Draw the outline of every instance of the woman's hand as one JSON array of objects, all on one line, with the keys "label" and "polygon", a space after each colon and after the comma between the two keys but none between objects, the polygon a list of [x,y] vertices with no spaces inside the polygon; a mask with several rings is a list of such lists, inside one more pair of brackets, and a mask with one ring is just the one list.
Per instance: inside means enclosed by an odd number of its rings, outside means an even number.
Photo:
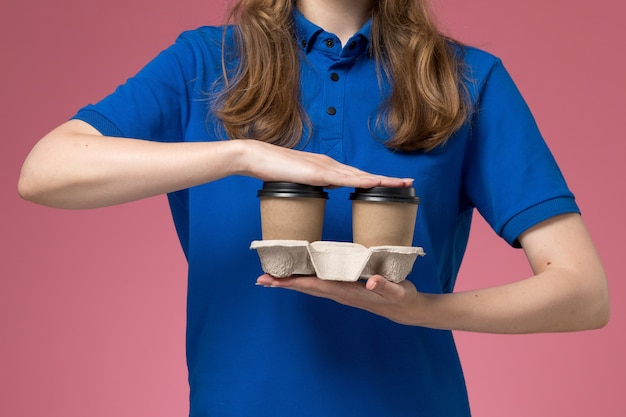
[{"label": "woman's hand", "polygon": [[341,186],[367,188],[378,186],[397,187],[410,186],[413,180],[406,178],[396,178],[368,173],[353,167],[340,163],[326,155],[294,150],[257,141],[244,140],[240,143],[242,151],[238,159],[239,166],[238,170],[240,174],[246,175],[262,179],[266,181],[284,181],[329,187],[337,187]]},{"label": "woman's hand", "polygon": [[289,149],[253,140],[231,140],[207,142],[178,142],[164,143],[135,139],[105,137],[87,123],[77,120],[72,120],[56,128],[39,141],[26,159],[19,178],[18,191],[23,198],[44,205],[71,209],[91,208],[117,204],[192,187],[235,174],[245,175],[265,180],[293,182],[334,187],[343,186],[366,188],[376,186],[402,187],[410,185],[413,180],[387,177],[368,173],[340,163],[327,156]]},{"label": "woman's hand", "polygon": [[275,278],[266,274],[257,278],[257,284],[262,286],[295,290],[309,295],[331,299],[342,304],[362,309],[401,324],[416,324],[418,320],[414,313],[419,312],[422,299],[424,295],[418,292],[413,284],[407,280],[397,283],[390,282],[380,275],[371,276],[366,282],[343,282],[323,280],[313,276],[301,276],[285,278]]},{"label": "woman's hand", "polygon": [[257,284],[295,290],[316,296],[328,298],[347,305],[363,309],[401,323],[439,329],[459,330],[492,333],[529,333],[574,331],[601,328],[608,322],[610,310],[607,282],[602,265],[582,220],[578,214],[565,214],[548,219],[525,232],[519,238],[534,273],[531,277],[509,284],[479,290],[445,294],[432,294],[420,293],[408,280],[396,285],[379,276],[371,276],[365,284],[325,281],[312,277],[273,278],[267,275],[257,278]]}]

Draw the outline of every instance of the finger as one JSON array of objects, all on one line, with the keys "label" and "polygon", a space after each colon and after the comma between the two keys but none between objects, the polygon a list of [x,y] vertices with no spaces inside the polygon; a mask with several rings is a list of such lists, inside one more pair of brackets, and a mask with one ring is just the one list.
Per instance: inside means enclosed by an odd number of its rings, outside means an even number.
[{"label": "finger", "polygon": [[363,284],[356,282],[344,282],[327,280],[323,280],[313,276],[297,276],[285,278],[276,278],[266,274],[257,278],[256,284],[266,287],[290,289],[318,297],[328,298],[344,304],[353,305],[364,296],[368,298],[369,291],[365,290]]},{"label": "finger", "polygon": [[268,287],[295,289],[302,291],[320,291],[319,286],[324,283],[316,277],[312,276],[299,276],[280,278],[276,278],[268,274],[264,274],[257,278],[256,284]]},{"label": "finger", "polygon": [[377,294],[383,298],[390,301],[397,301],[401,300],[404,296],[406,292],[402,285],[397,284],[389,281],[382,276],[378,275],[373,275],[367,280],[365,288]]},{"label": "finger", "polygon": [[409,178],[404,178],[392,177],[371,173],[349,165],[344,164],[331,158],[326,155],[298,151],[302,157],[307,159],[317,166],[316,172],[322,175],[323,179],[324,185],[331,187],[336,186],[353,186],[363,188],[369,188],[377,186],[382,186],[399,187],[408,186],[413,183],[413,179]]},{"label": "finger", "polygon": [[264,275],[259,276],[256,281],[256,285],[258,285],[268,287],[275,285],[275,281],[277,281],[275,278],[268,274],[264,274]]},{"label": "finger", "polygon": [[[345,186],[359,188],[369,188],[378,186],[395,187],[403,187],[412,185],[414,179],[393,177],[370,173],[349,165],[344,164],[324,154],[320,154],[282,148],[274,149],[290,159],[295,158],[299,164],[302,171],[288,171],[292,177],[295,175],[300,178],[293,177],[301,182],[313,185],[319,185],[331,188]],[[275,171],[272,177],[281,177],[285,176]],[[307,162],[303,165],[302,166],[302,162]],[[275,164],[271,165],[275,168]]]},{"label": "finger", "polygon": [[355,173],[342,173],[328,172],[322,182],[324,182],[326,187],[331,188],[343,186],[359,188],[386,187],[407,187],[412,185],[414,179],[408,178],[402,178],[382,176],[378,175],[361,172]]}]

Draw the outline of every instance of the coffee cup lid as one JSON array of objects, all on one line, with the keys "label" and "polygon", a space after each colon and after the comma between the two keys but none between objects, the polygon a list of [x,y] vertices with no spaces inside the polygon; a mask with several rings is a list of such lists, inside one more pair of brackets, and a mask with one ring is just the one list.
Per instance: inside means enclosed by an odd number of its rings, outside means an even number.
[{"label": "coffee cup lid", "polygon": [[374,187],[372,188],[355,188],[354,192],[350,194],[350,200],[368,201],[387,202],[414,203],[418,204],[421,198],[415,195],[415,189],[412,187]]},{"label": "coffee cup lid", "polygon": [[289,182],[264,182],[262,190],[258,190],[257,197],[288,197],[295,198],[293,197],[306,198],[321,198],[328,199],[328,192],[323,191],[323,187]]}]

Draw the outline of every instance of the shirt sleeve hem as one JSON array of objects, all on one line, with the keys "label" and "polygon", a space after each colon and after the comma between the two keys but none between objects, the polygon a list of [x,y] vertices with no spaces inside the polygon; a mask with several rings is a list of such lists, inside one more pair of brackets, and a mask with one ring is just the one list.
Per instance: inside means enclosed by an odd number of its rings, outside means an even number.
[{"label": "shirt sleeve hem", "polygon": [[104,136],[119,137],[124,137],[123,132],[112,122],[107,118],[100,113],[96,111],[89,109],[82,109],[74,116],[71,118],[83,121],[89,124],[97,130]]},{"label": "shirt sleeve hem", "polygon": [[551,199],[535,205],[519,213],[509,220],[502,229],[500,235],[512,246],[516,248],[521,248],[518,238],[525,231],[541,222],[557,215],[569,213],[581,213],[573,197],[560,197]]}]

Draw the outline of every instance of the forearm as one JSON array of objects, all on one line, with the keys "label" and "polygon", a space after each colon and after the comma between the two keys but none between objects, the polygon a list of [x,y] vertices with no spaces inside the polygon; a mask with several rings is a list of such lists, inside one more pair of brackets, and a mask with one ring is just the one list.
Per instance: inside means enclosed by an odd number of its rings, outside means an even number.
[{"label": "forearm", "polygon": [[527,279],[506,285],[480,290],[441,295],[421,294],[415,301],[421,305],[415,307],[414,323],[427,327],[489,333],[527,333],[572,331],[599,328],[605,325],[608,318],[608,293],[605,286],[601,285],[601,279],[579,276],[573,271],[554,268]]},{"label": "forearm", "polygon": [[487,289],[439,296],[424,295],[424,307],[419,310],[424,316],[418,319],[430,326],[463,330],[506,333],[558,332],[591,329],[604,326],[609,318],[609,297],[607,282],[603,266],[584,224],[578,214],[565,214],[545,221],[520,236],[520,240],[534,273],[532,277],[513,283]]},{"label": "forearm", "polygon": [[418,292],[409,280],[396,284],[379,275],[371,276],[365,284],[328,281],[310,277],[274,278],[266,274],[256,279],[259,285],[292,289],[369,311],[399,323],[439,329],[497,333],[528,333],[573,331],[600,328],[608,322],[610,311],[608,286],[603,267],[593,244],[579,215],[573,213],[554,217],[540,223],[521,235],[519,239],[530,262],[534,275],[529,278],[509,284],[480,290],[447,294],[427,294]]},{"label": "forearm", "polygon": [[267,181],[285,181],[324,186],[342,186],[366,188],[377,186],[401,187],[410,185],[412,180],[371,174],[338,162],[324,155],[289,149],[255,140],[233,140],[209,142],[187,142],[161,143],[142,140],[104,137],[88,124],[74,120],[64,124],[47,135],[35,146],[25,162],[19,179],[18,190],[23,198],[44,205],[63,208],[90,208],[122,203],[191,187],[231,175],[241,174]]},{"label": "forearm", "polygon": [[35,147],[24,163],[18,188],[24,198],[43,205],[73,209],[99,207],[126,202],[178,190],[211,181],[231,174],[238,169],[234,164],[241,149],[236,142],[226,141],[207,143],[159,143],[141,140],[104,137],[79,123],[69,122],[44,137]]}]

